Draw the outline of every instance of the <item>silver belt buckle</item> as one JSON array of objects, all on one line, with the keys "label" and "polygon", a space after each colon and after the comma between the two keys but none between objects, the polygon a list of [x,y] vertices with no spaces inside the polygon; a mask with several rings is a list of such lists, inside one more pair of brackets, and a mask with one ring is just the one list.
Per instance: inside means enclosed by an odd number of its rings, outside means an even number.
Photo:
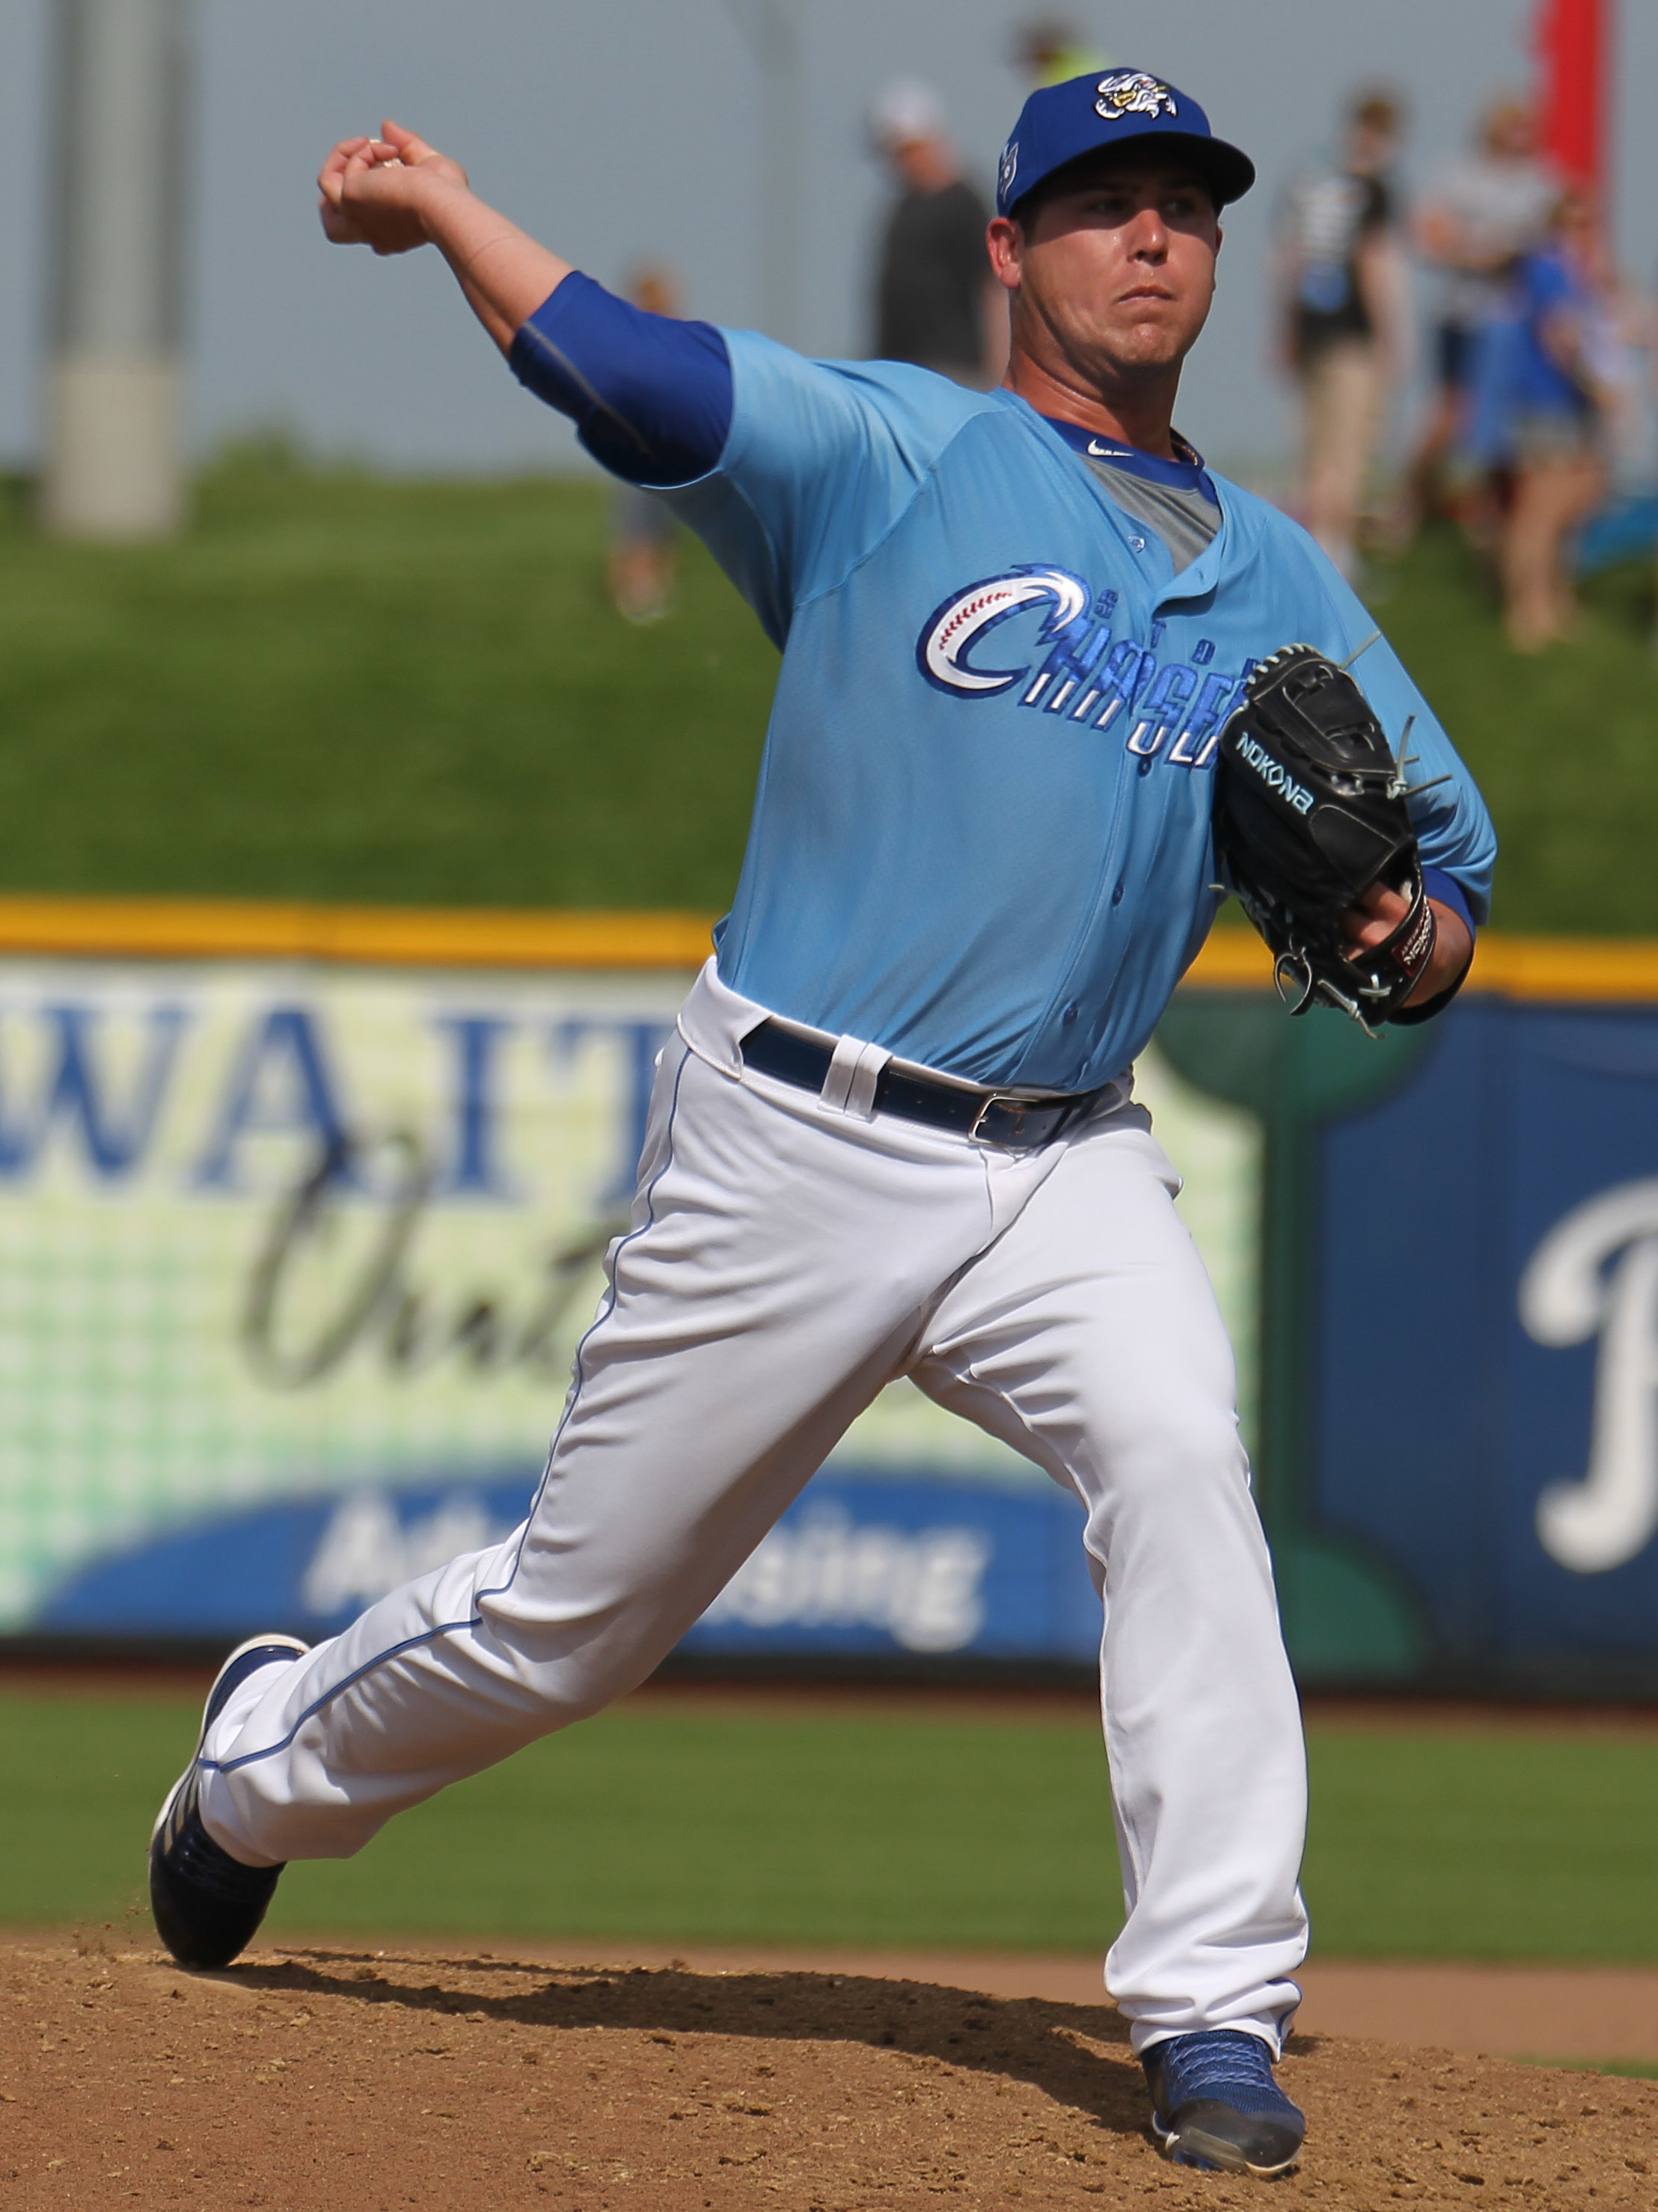
[{"label": "silver belt buckle", "polygon": [[1033,1103],[1014,1093],[991,1092],[983,1100],[968,1133],[970,1141],[978,1139],[984,1118],[995,1107],[1007,1107],[1021,1113]]}]

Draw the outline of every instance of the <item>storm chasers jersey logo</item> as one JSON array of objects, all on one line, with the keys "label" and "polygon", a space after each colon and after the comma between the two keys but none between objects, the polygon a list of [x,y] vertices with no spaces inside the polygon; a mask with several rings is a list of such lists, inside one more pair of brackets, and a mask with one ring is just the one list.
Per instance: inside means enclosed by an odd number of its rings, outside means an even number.
[{"label": "storm chasers jersey logo", "polygon": [[[1157,755],[1174,764],[1195,769],[1210,765],[1222,725],[1237,702],[1254,660],[1235,673],[1216,671],[1214,641],[1198,638],[1189,661],[1165,661],[1158,655],[1166,624],[1154,622],[1149,643],[1112,634],[1117,592],[1095,595],[1087,580],[1056,566],[1025,564],[960,588],[933,611],[917,638],[916,658],[919,672],[934,689],[960,700],[984,700],[1018,691],[1018,706],[1103,732],[1118,730],[1146,768]],[[1021,616],[1027,619],[991,646],[991,635]]]},{"label": "storm chasers jersey logo", "polygon": [[1111,121],[1137,114],[1154,117],[1179,112],[1176,102],[1168,86],[1143,71],[1115,72],[1101,78],[1096,85],[1095,110],[1102,118]]},{"label": "storm chasers jersey logo", "polygon": [[1092,597],[1091,588],[1084,580],[1057,568],[1027,566],[976,583],[954,595],[935,611],[917,643],[917,662],[923,674],[939,689],[964,696],[991,696],[1008,690],[1027,671],[1024,664],[1009,669],[987,670],[971,665],[966,656],[978,640],[1024,608],[1042,605],[1047,609],[1039,641],[1049,642],[1087,611]]}]

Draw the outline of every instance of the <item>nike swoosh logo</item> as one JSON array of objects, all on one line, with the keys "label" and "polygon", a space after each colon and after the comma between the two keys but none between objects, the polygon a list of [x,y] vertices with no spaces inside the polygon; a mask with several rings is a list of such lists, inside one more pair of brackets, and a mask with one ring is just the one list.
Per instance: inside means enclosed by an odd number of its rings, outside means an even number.
[{"label": "nike swoosh logo", "polygon": [[1098,441],[1091,439],[1086,450],[1088,456],[1097,458],[1131,458],[1127,449],[1112,448],[1100,445]]}]

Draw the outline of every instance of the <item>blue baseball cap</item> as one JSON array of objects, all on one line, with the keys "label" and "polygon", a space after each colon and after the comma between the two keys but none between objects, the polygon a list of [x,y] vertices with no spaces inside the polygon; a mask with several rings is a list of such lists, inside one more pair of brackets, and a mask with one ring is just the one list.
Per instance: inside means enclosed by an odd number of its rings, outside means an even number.
[{"label": "blue baseball cap", "polygon": [[1240,198],[1256,181],[1255,166],[1241,150],[1214,136],[1204,110],[1186,93],[1143,70],[1117,70],[1089,74],[1038,89],[1028,97],[999,162],[997,211],[1005,216],[1047,176],[1081,156],[1140,140],[1149,140],[1186,160],[1210,182],[1217,207]]}]

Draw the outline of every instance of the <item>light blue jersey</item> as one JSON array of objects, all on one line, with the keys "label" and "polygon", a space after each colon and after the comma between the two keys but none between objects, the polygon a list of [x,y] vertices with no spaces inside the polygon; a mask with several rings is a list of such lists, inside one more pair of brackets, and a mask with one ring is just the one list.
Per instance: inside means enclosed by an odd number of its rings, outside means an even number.
[{"label": "light blue jersey", "polygon": [[[1369,615],[1304,532],[1266,504],[1217,477],[1223,524],[1210,547],[1176,578],[1162,541],[1119,508],[1058,432],[1011,393],[976,394],[925,370],[887,363],[813,363],[754,334],[724,332],[733,378],[731,426],[716,470],[666,495],[735,580],[783,656],[735,903],[716,933],[719,973],[730,987],[783,1015],[982,1083],[1083,1091],[1122,1073],[1143,1048],[1217,911],[1210,834],[1212,769],[1219,732],[1251,667],[1285,642],[1304,641],[1341,660],[1374,634]],[[1423,860],[1455,878],[1477,918],[1485,915],[1496,842],[1480,798],[1439,725],[1385,641],[1363,652],[1354,670],[1394,744],[1411,717],[1416,781],[1449,777],[1412,803]]]}]

